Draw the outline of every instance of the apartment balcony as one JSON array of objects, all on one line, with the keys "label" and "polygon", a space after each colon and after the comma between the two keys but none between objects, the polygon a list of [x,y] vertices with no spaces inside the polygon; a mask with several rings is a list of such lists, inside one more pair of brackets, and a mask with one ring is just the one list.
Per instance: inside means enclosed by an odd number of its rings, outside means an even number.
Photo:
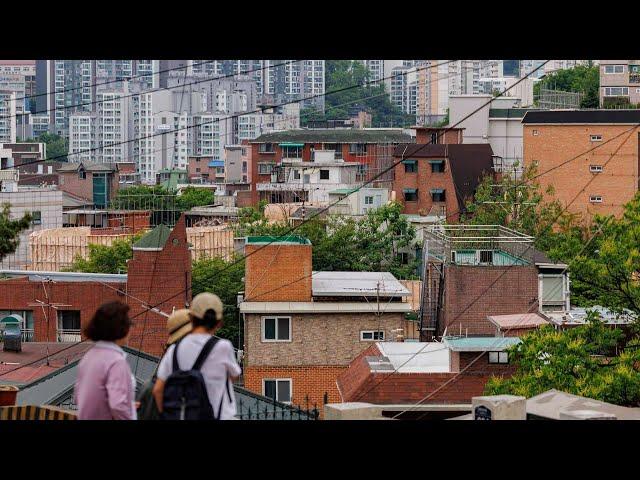
[{"label": "apartment balcony", "polygon": [[61,329],[63,330],[58,330],[57,339],[58,342],[72,343],[81,341],[81,330],[71,329]]},{"label": "apartment balcony", "polygon": [[22,335],[22,342],[33,342],[35,337],[34,333],[34,329],[22,329],[21,333]]}]

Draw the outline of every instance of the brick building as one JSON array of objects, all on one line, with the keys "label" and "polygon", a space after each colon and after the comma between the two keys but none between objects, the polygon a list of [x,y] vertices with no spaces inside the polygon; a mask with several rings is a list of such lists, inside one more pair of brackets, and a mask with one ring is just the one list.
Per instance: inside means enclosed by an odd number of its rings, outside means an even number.
[{"label": "brick building", "polygon": [[98,208],[102,208],[106,207],[116,194],[119,187],[119,169],[118,164],[98,163],[93,163],[84,161],[77,163],[67,163],[56,170],[59,176],[59,188],[63,191],[91,202]]},{"label": "brick building", "polygon": [[416,130],[416,144],[463,144],[464,131],[466,128],[417,126],[412,128]]},{"label": "brick building", "polygon": [[[183,216],[173,230],[161,225],[140,239],[133,247],[133,257],[128,264],[128,275],[63,272],[0,271],[0,314],[16,314],[21,317],[24,340],[40,342],[72,342],[81,340],[81,329],[91,318],[97,308],[107,301],[117,300],[130,304],[130,317],[135,317],[129,341],[130,346],[154,355],[160,355],[166,339],[166,318],[173,308],[183,308],[190,302],[191,260],[186,238],[186,229]],[[146,309],[143,305],[156,306],[153,310]]]},{"label": "brick building", "polygon": [[394,160],[397,164],[394,169],[393,189],[396,193],[396,198],[403,206],[403,213],[410,214],[446,216],[450,223],[458,220],[460,212],[464,210],[467,201],[472,198],[483,175],[493,175],[493,153],[489,144],[408,144],[397,146],[394,152]]},{"label": "brick building", "polygon": [[[392,164],[394,147],[399,144],[412,142],[412,137],[399,129],[300,129],[264,134],[249,143],[248,175],[251,185],[253,205],[259,202],[257,184],[271,182],[274,167],[281,164],[283,160],[306,162],[313,162],[315,158],[314,151],[319,150],[335,151],[334,159],[346,162],[353,162],[360,165],[357,181],[367,180],[380,173]],[[377,179],[374,186],[390,186],[393,172],[388,172]]]},{"label": "brick building", "polygon": [[339,401],[336,378],[359,353],[376,340],[394,339],[397,332],[404,329],[404,317],[411,309],[411,305],[401,300],[410,294],[391,274],[384,272],[312,272],[312,247],[308,240],[297,237],[288,237],[267,246],[266,242],[275,239],[264,237],[248,237],[246,247],[245,299],[239,307],[244,319],[244,375],[245,387],[258,393],[273,397],[280,401],[305,404],[307,397],[310,403],[321,405],[326,401]]},{"label": "brick building", "polygon": [[486,383],[491,376],[505,376],[514,374],[514,366],[510,363],[507,348],[520,342],[520,338],[480,337],[455,338],[449,337],[440,342],[421,343],[417,342],[381,342],[373,344],[359,355],[337,379],[341,402],[368,402],[374,404],[412,405],[420,401],[426,404],[470,404],[472,397],[482,394]]},{"label": "brick building", "polygon": [[[448,334],[473,335],[495,335],[497,326],[486,318],[490,315],[520,315],[523,325],[530,319],[525,313],[567,312],[570,308],[570,297],[567,265],[554,263],[533,247],[533,238],[501,226],[439,225],[425,228],[424,234],[427,262],[425,270],[426,283],[423,295],[423,313],[421,330],[425,341]],[[512,322],[510,328],[519,327]]]},{"label": "brick building", "polygon": [[528,112],[523,119],[523,144],[524,166],[537,165],[538,181],[544,193],[551,185],[554,191],[553,198],[568,206],[568,212],[580,214],[588,221],[596,214],[621,216],[624,205],[632,199],[638,190],[640,174],[639,164],[640,110],[577,110],[573,111],[550,111]]}]

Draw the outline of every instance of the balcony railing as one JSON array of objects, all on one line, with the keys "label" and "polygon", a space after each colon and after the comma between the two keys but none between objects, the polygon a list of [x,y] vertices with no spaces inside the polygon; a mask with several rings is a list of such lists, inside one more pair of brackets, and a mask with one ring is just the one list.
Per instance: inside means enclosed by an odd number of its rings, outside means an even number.
[{"label": "balcony railing", "polygon": [[80,342],[81,340],[81,330],[77,329],[63,329],[58,331],[58,342],[69,342],[67,343]]},{"label": "balcony railing", "polygon": [[25,342],[33,342],[34,340],[34,329],[23,329],[21,333],[22,333],[22,341]]}]

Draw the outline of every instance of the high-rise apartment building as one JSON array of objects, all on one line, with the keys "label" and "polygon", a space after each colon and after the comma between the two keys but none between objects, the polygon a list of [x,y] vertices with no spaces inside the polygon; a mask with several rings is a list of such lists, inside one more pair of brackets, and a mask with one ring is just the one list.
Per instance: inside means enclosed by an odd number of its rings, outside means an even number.
[{"label": "high-rise apartment building", "polygon": [[16,93],[11,90],[0,90],[0,143],[16,143]]}]

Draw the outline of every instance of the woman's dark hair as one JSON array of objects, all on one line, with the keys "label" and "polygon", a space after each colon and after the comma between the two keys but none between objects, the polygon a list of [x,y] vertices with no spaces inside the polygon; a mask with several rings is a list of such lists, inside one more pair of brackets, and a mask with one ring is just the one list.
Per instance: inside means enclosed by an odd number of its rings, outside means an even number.
[{"label": "woman's dark hair", "polygon": [[213,309],[208,309],[205,313],[202,319],[196,317],[191,315],[192,324],[194,328],[200,326],[202,326],[207,329],[210,330],[216,327],[221,321],[217,320],[216,314]]},{"label": "woman's dark hair", "polygon": [[85,336],[94,341],[104,340],[105,341],[114,341],[124,338],[128,333],[132,323],[128,316],[129,306],[119,301],[114,301],[103,304],[98,308],[90,322],[84,329]]}]

